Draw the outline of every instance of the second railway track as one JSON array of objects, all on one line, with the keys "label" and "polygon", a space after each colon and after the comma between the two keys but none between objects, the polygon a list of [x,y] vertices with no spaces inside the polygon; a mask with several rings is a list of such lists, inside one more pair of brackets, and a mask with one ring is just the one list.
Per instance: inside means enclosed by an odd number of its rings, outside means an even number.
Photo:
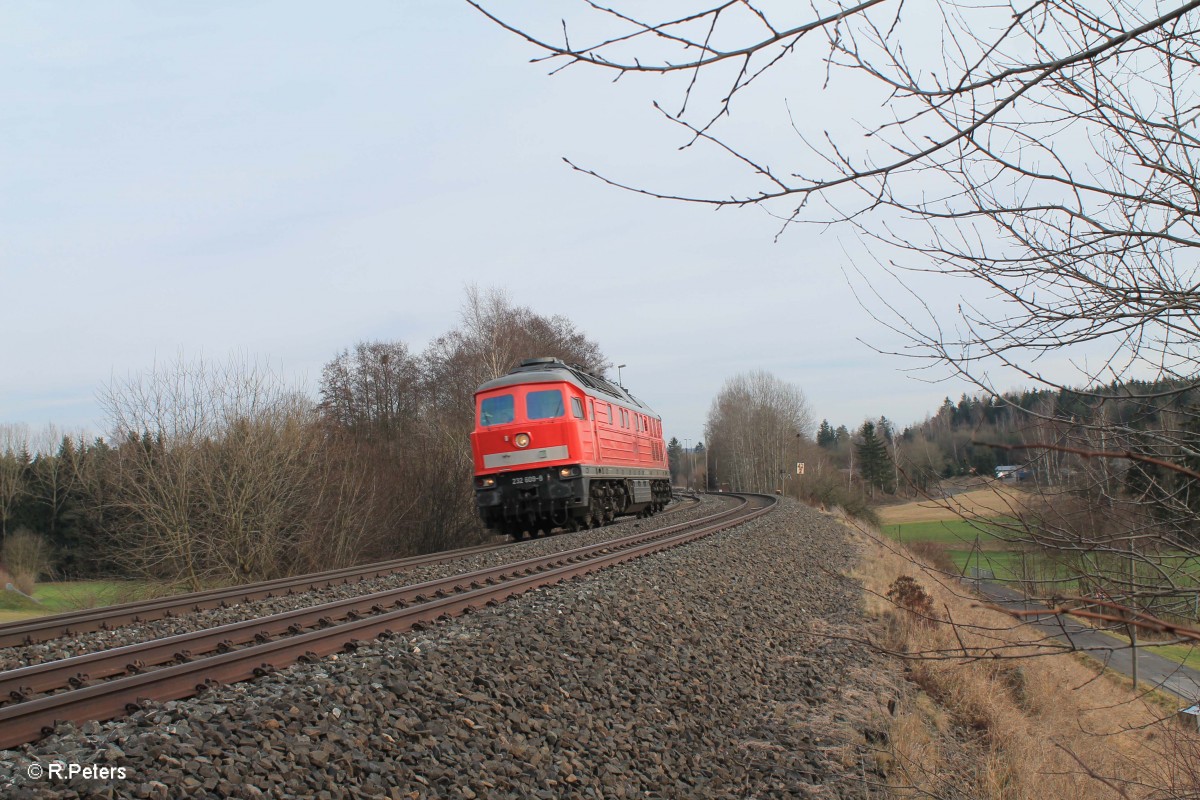
[{"label": "second railway track", "polygon": [[82,610],[27,620],[0,624],[0,648],[24,646],[83,633],[112,630],[121,626],[177,617],[186,614],[358,583],[509,548],[521,542],[501,542],[285,578]]},{"label": "second railway track", "polygon": [[[775,499],[761,496],[744,496],[737,507],[701,519],[544,556],[311,607],[0,673],[0,692],[13,701],[0,709],[0,749],[37,739],[58,722],[110,719],[148,700],[164,701],[204,692],[212,682],[232,683],[272,672],[299,661],[352,649],[362,640],[393,635],[442,618],[455,616],[523,593],[680,544],[748,520],[769,510]],[[89,682],[111,677],[93,686]]]}]

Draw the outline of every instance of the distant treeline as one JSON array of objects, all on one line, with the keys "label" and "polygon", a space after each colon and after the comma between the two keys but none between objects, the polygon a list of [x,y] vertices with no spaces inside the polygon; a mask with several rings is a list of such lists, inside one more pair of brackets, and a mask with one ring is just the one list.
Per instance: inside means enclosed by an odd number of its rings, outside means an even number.
[{"label": "distant treeline", "polygon": [[[886,444],[886,457],[896,469],[890,479],[882,474],[873,481],[882,489],[902,488],[907,484],[923,488],[939,479],[970,475],[994,476],[997,466],[1021,466],[1021,476],[1044,485],[1065,485],[1094,478],[1089,462],[1075,451],[1142,454],[1186,467],[1192,464],[1200,446],[1198,418],[1200,395],[1192,381],[1130,381],[1087,389],[1029,390],[992,395],[962,395],[956,404],[948,396],[934,414],[900,432],[884,416],[851,429],[821,421],[816,444],[837,457],[839,465],[859,473],[872,465],[863,460],[862,444],[868,436],[880,435]],[[1145,481],[1147,472],[1157,481],[1156,493],[1169,493],[1180,485],[1162,469],[1140,463],[1131,479]],[[1131,461],[1113,456],[1106,467],[1114,479],[1125,480]]]}]

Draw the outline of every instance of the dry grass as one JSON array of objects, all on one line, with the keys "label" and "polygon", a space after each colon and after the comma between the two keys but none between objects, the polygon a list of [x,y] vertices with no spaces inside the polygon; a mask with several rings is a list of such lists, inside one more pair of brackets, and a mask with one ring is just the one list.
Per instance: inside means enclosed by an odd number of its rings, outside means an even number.
[{"label": "dry grass", "polygon": [[[1000,799],[1194,797],[1200,793],[1200,736],[1189,734],[1172,721],[1163,722],[1174,702],[1136,696],[1119,681],[1097,676],[1097,668],[1069,654],[1030,658],[965,661],[946,658],[908,660],[907,696],[897,710],[890,733],[889,783],[894,797],[938,796]],[[857,576],[868,590],[867,610],[882,623],[886,648],[909,653],[955,649],[960,637],[968,646],[996,638],[1018,645],[1026,641],[1009,616],[979,606],[973,599],[956,595],[962,589],[942,585],[884,539],[859,533],[865,552]],[[948,623],[929,625],[894,607],[885,596],[900,574],[913,576],[930,596],[938,617],[949,615],[959,624],[957,634]]]},{"label": "dry grass", "polygon": [[12,576],[10,580],[17,589],[26,595],[32,596],[38,578],[48,570],[51,559],[50,547],[45,538],[24,528],[19,528],[4,539],[2,550],[2,560],[8,573]]},{"label": "dry grass", "polygon": [[904,544],[907,550],[934,568],[948,574],[957,574],[961,572],[948,552],[949,548],[945,542],[938,542],[919,540]]},{"label": "dry grass", "polygon": [[1027,493],[1016,487],[996,481],[988,481],[986,486],[958,494],[943,500],[921,500],[894,506],[881,507],[876,510],[882,525],[891,525],[920,522],[944,521],[962,519],[993,519],[1006,516],[1013,516],[1014,510],[1025,506]]}]

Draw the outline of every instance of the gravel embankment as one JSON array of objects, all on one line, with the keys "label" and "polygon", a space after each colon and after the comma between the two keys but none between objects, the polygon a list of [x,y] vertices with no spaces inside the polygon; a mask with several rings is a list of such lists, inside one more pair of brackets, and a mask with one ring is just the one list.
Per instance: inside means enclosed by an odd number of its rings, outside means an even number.
[{"label": "gravel embankment", "polygon": [[[6,797],[153,797],[626,798],[871,797],[880,780],[868,742],[881,741],[890,691],[874,655],[850,639],[861,631],[860,589],[840,575],[857,557],[840,524],[787,500],[782,509],[734,530],[578,581],[534,593],[476,614],[237,686],[220,688],[203,699],[158,704],[115,723],[67,726],[39,744],[0,754],[0,792]],[[125,769],[124,779],[29,779],[28,767],[57,762]]]},{"label": "gravel embankment", "polygon": [[718,498],[704,497],[698,505],[688,504],[678,510],[643,520],[629,518],[602,528],[515,543],[509,548],[443,563],[408,570],[389,576],[316,590],[192,613],[184,613],[171,618],[124,626],[107,631],[95,631],[20,647],[0,648],[0,671],[7,670],[218,626],[437,579],[607,541],[644,530],[676,524],[719,512],[728,504]]}]

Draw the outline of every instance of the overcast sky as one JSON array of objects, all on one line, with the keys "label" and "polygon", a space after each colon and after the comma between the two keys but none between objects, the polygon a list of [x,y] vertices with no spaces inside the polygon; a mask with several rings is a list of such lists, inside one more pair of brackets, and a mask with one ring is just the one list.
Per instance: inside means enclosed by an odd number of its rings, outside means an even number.
[{"label": "overcast sky", "polygon": [[359,340],[402,339],[416,349],[455,325],[466,284],[506,287],[515,303],[571,318],[623,371],[625,384],[663,416],[668,437],[702,439],[705,414],[722,381],[741,371],[762,368],[803,388],[816,418],[852,426],[882,413],[902,425],[920,420],[962,385],[917,382],[901,371],[907,365],[870,351],[857,337],[887,346],[887,332],[858,306],[843,274],[856,247],[841,233],[801,227],[773,242],[779,224],[758,210],[721,211],[657,201],[608,187],[565,166],[562,156],[646,184],[687,188],[720,174],[720,166],[677,152],[679,133],[660,121],[650,104],[656,88],[576,71],[550,78],[526,46],[453,0],[352,3],[7,3],[0,6],[0,284],[3,288],[5,343],[0,352],[0,421],[107,431],[95,394],[106,383],[183,355],[222,359],[234,352],[269,359],[314,393],[322,364]]}]

